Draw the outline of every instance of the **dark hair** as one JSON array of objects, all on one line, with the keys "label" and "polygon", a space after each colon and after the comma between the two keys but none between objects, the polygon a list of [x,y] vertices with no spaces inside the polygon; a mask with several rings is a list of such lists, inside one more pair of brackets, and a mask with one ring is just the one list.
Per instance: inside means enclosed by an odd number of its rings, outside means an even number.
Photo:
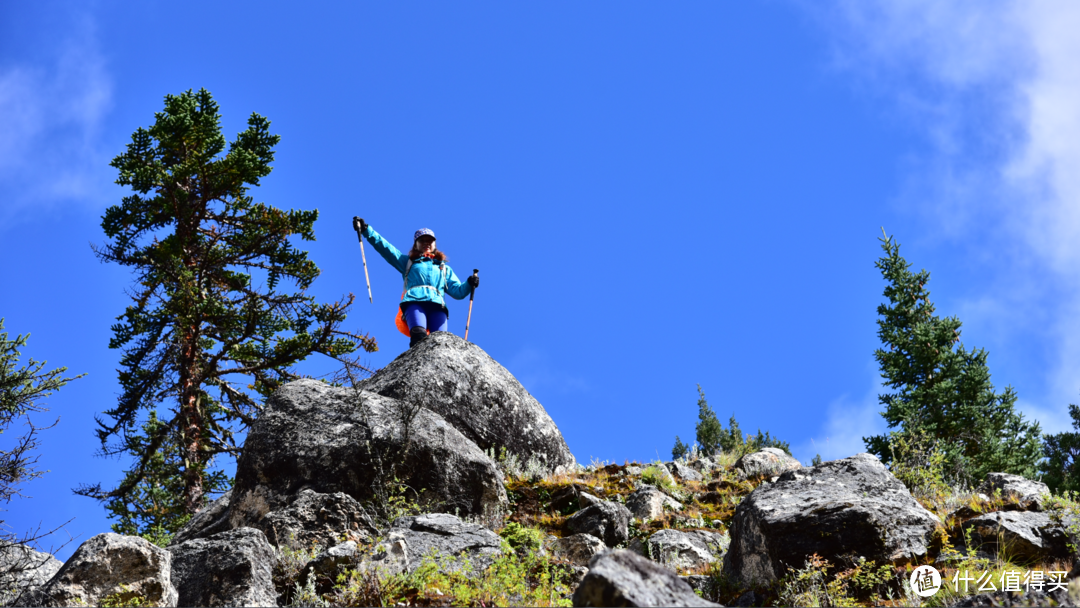
[{"label": "dark hair", "polygon": [[[408,254],[408,257],[412,260],[418,260],[424,253],[420,250],[416,241],[415,240],[412,248]],[[437,262],[444,262],[448,259],[445,253],[437,249],[429,255]]]}]

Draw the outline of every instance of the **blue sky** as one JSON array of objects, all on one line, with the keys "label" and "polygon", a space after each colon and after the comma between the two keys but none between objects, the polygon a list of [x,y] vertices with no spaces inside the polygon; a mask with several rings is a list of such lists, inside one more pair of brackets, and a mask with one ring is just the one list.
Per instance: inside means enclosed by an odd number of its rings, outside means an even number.
[{"label": "blue sky", "polygon": [[[282,138],[273,172],[253,194],[277,207],[320,210],[310,254],[323,272],[310,292],[325,302],[355,292],[349,327],[374,334],[381,346],[369,363],[384,366],[408,345],[392,324],[401,278],[368,250],[374,303],[368,303],[351,216],[360,215],[401,248],[419,226],[432,227],[459,276],[481,269],[470,338],[518,377],[549,411],[579,462],[668,459],[675,435],[693,438],[699,382],[724,422],[733,412],[745,431],[763,430],[790,442],[798,459],[846,457],[863,450],[862,436],[881,432],[875,313],[884,284],[874,268],[882,227],[898,238],[909,262],[932,273],[930,288],[939,313],[961,317],[964,345],[986,347],[995,384],[1017,389],[1021,409],[1052,433],[1068,428],[1067,404],[1078,400],[1080,353],[1080,73],[1075,66],[1080,8],[1066,3],[822,2],[708,3],[339,3],[297,9],[287,3],[5,3],[0,8],[0,252],[6,264],[0,311],[9,334],[31,333],[28,355],[87,375],[47,401],[59,424],[43,435],[41,465],[51,471],[10,504],[4,519],[16,531],[62,523],[76,539],[59,557],[110,525],[99,505],[70,491],[81,483],[115,484],[128,462],[96,457],[93,416],[115,404],[119,353],[108,349],[110,326],[126,305],[127,271],[97,261],[89,245],[104,243],[100,215],[124,195],[108,162],[162,109],[164,95],[206,87],[219,103],[230,140],[257,111]],[[467,302],[452,302],[450,329],[463,334]],[[312,360],[305,371],[327,371],[328,363]]]}]

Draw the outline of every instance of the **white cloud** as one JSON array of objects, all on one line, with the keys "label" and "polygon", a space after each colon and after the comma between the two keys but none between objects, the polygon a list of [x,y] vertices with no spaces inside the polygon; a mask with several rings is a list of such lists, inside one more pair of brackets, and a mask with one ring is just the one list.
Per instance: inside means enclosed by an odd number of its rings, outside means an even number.
[{"label": "white cloud", "polygon": [[821,429],[821,435],[793,447],[793,456],[807,464],[817,453],[826,461],[849,457],[867,451],[863,438],[881,434],[887,430],[885,421],[880,414],[883,408],[879,403],[878,396],[883,391],[876,365],[872,364],[867,368],[872,371],[871,386],[865,393],[855,399],[846,394],[841,396],[829,403],[826,409],[826,418]]},{"label": "white cloud", "polygon": [[837,68],[875,96],[885,97],[888,106],[923,133],[934,151],[907,164],[908,190],[898,194],[898,204],[921,214],[928,235],[971,247],[967,253],[989,267],[984,289],[961,304],[966,329],[978,324],[999,334],[991,339],[1006,349],[1032,348],[1031,341],[1041,341],[1049,353],[1040,386],[1016,387],[1024,399],[1020,408],[1052,431],[1068,425],[1067,404],[1080,396],[1080,215],[1080,69],[1075,59],[1080,56],[1080,5],[1066,0],[983,2],[978,0],[893,2],[887,1],[839,0],[826,11],[814,4],[805,5],[830,32]]},{"label": "white cloud", "polygon": [[111,81],[95,39],[93,25],[88,19],[74,20],[75,26],[59,43],[35,62],[0,65],[0,163],[0,184],[5,192],[5,203],[2,208],[4,224],[10,226],[13,219],[67,202],[79,202],[96,208],[113,179],[108,161],[99,139],[103,119],[111,106],[112,90]]},{"label": "white cloud", "polygon": [[589,386],[586,380],[582,377],[568,373],[551,364],[550,359],[545,352],[527,346],[509,359],[506,367],[530,393],[534,394],[542,389],[547,392],[555,392],[559,394],[587,391]]}]

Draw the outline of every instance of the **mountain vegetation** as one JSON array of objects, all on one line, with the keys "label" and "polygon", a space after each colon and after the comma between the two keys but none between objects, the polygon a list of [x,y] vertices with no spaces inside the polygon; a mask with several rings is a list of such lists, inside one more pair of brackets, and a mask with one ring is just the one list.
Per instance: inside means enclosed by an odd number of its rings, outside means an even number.
[{"label": "mountain vegetation", "polygon": [[270,133],[270,121],[253,112],[244,131],[228,144],[221,132],[219,107],[207,90],[168,96],[152,127],[136,129],[125,151],[110,163],[120,172],[116,183],[134,191],[105,213],[101,224],[108,242],[93,249],[103,262],[116,263],[133,271],[131,303],[117,319],[109,347],[122,350],[119,400],[99,418],[97,433],[104,455],[127,455],[134,462],[117,488],[103,489],[100,484],[84,485],[76,493],[103,501],[122,530],[159,534],[173,530],[205,504],[207,495],[219,493],[229,485],[228,477],[212,469],[217,456],[241,452],[233,437],[257,417],[262,401],[283,383],[298,377],[291,367],[315,352],[341,360],[358,351],[375,351],[375,339],[342,329],[353,295],[322,305],[305,293],[321,271],[291,239],[313,240],[318,211],[283,210],[254,200],[249,191],[271,172],[278,136]]}]

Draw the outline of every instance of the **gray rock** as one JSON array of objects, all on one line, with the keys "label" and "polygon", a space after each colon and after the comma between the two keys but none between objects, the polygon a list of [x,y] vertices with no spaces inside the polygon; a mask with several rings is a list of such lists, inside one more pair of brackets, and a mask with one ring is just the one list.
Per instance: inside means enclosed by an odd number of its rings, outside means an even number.
[{"label": "gray rock", "polygon": [[449,564],[449,569],[455,570],[465,566],[466,561],[473,573],[479,573],[502,554],[502,539],[492,531],[478,524],[468,523],[453,515],[441,513],[433,513],[418,516],[398,518],[394,523],[387,536],[387,541],[391,546],[398,541],[403,542],[407,570],[412,571],[421,565],[425,558],[445,556],[455,559],[464,552],[465,562],[457,561]]},{"label": "gray rock", "polygon": [[593,556],[607,549],[602,540],[590,534],[579,533],[557,539],[553,545],[552,552],[554,557],[568,561],[577,566],[587,566]]},{"label": "gray rock", "polygon": [[1044,500],[1051,495],[1048,486],[1041,482],[1028,479],[1018,475],[1003,473],[989,473],[987,477],[975,491],[988,495],[993,496],[996,490],[1000,490],[1002,497],[1015,499],[1022,508],[1033,511],[1041,511]]},{"label": "gray rock", "polygon": [[976,548],[987,553],[1000,553],[1023,560],[1067,559],[1072,558],[1065,532],[1059,525],[1053,523],[1047,513],[1029,511],[1002,511],[981,515],[963,522],[962,529],[971,531],[971,540]]},{"label": "gray rock", "polygon": [[671,571],[628,550],[615,550],[597,555],[589,565],[590,570],[578,586],[572,598],[573,606],[718,606],[695,594],[691,586]]},{"label": "gray rock", "polygon": [[589,493],[585,492],[580,492],[578,495],[578,499],[579,505],[583,508],[598,504],[603,501],[601,499]]},{"label": "gray rock", "polygon": [[647,541],[648,555],[655,561],[676,570],[685,570],[710,564],[721,558],[730,544],[729,538],[717,533],[697,530],[684,531],[673,529],[664,529],[653,534]]},{"label": "gray rock", "polygon": [[700,473],[705,474],[719,469],[720,465],[711,457],[707,456],[702,456],[687,463],[689,467]]},{"label": "gray rock", "polygon": [[323,494],[306,489],[298,494],[287,507],[270,512],[253,526],[263,531],[271,544],[278,547],[288,546],[293,549],[327,548],[349,540],[368,543],[377,532],[376,527],[358,502],[350,496],[342,492]]},{"label": "gray rock", "polygon": [[806,556],[816,553],[839,567],[854,567],[857,555],[880,563],[904,564],[921,558],[927,553],[927,544],[939,519],[920,505],[875,456],[864,453],[852,457],[823,463],[811,468],[788,471],[780,476],[777,482],[758,486],[737,506],[731,531],[731,545],[724,561],[724,573],[741,584],[770,583],[784,574],[789,566],[805,563]]},{"label": "gray rock", "polygon": [[626,506],[634,517],[640,519],[655,519],[663,516],[666,508],[675,511],[679,511],[684,507],[681,503],[666,495],[654,486],[642,484],[637,486],[637,489],[626,498]]},{"label": "gray rock", "polygon": [[418,403],[442,416],[445,420],[484,450],[505,448],[525,463],[531,457],[538,458],[549,471],[565,470],[576,463],[559,430],[539,402],[506,370],[476,345],[448,332],[434,332],[419,344],[405,352],[361,384],[362,388],[388,397]]},{"label": "gray rock", "polygon": [[302,568],[302,572],[312,572],[319,577],[324,577],[333,581],[337,574],[341,569],[355,566],[360,561],[360,553],[356,542],[350,540],[325,550],[320,553]]},{"label": "gray rock", "polygon": [[688,575],[684,576],[679,576],[696,592],[700,592],[702,598],[712,601],[718,600],[719,587],[713,577],[708,575]]},{"label": "gray rock", "polygon": [[25,545],[5,542],[0,548],[0,606],[17,605],[16,599],[24,593],[31,594],[40,588],[54,576],[63,565],[50,554],[37,551]]},{"label": "gray rock", "polygon": [[599,503],[582,509],[567,519],[565,526],[568,531],[573,534],[582,533],[589,534],[603,540],[607,546],[613,547],[629,539],[629,522],[631,515],[625,506],[611,501],[602,501]]},{"label": "gray rock", "polygon": [[642,473],[644,469],[642,467],[634,465],[630,465],[625,468],[625,471],[628,476],[637,476],[639,477]]},{"label": "gray rock", "polygon": [[39,591],[38,599],[44,606],[99,605],[108,597],[122,603],[138,597],[153,605],[170,607],[177,605],[177,591],[171,583],[171,553],[141,538],[111,533],[104,533],[94,536],[83,543],[60,569]]},{"label": "gray rock", "polygon": [[736,461],[734,468],[742,477],[747,478],[763,476],[768,477],[776,476],[790,470],[796,470],[802,468],[802,464],[797,460],[779,448],[768,447],[753,453],[744,455]]},{"label": "gray rock", "polygon": [[277,560],[277,552],[260,530],[245,527],[215,534],[203,539],[194,539],[169,548],[173,555],[173,580],[179,594],[179,606],[277,606],[277,594],[272,579],[272,569]]},{"label": "gray rock", "polygon": [[665,465],[675,478],[684,481],[702,481],[704,478],[702,474],[696,470],[679,461],[666,462]]},{"label": "gray rock", "polygon": [[217,499],[198,511],[174,536],[169,545],[176,545],[197,538],[201,538],[231,529],[228,517],[228,510],[232,494],[232,488]]},{"label": "gray rock", "polygon": [[[505,510],[507,501],[501,475],[492,461],[479,448],[438,415],[424,408],[407,410],[402,402],[364,391],[362,403],[353,389],[335,388],[316,380],[306,379],[288,383],[273,394],[249,433],[238,463],[229,514],[231,527],[256,526],[267,514],[288,507],[304,488],[323,494],[344,493],[361,502],[374,498],[373,485],[392,474],[419,493],[418,504],[433,511],[453,511],[490,517]],[[411,417],[411,422],[404,424],[402,416]]]}]

